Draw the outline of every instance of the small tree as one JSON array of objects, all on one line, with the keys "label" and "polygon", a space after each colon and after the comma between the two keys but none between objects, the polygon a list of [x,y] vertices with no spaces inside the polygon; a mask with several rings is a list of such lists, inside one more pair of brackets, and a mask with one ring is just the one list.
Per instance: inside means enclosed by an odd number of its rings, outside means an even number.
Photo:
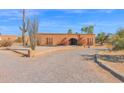
[{"label": "small tree", "polygon": [[106,43],[110,41],[109,38],[111,35],[112,34],[106,34],[105,32],[101,32],[97,34],[96,38],[96,42],[101,44],[102,46],[106,41]]},{"label": "small tree", "polygon": [[73,33],[72,29],[69,29],[68,32],[68,34],[72,34]]},{"label": "small tree", "polygon": [[22,13],[23,11],[22,15],[23,13],[22,18],[22,27],[19,27],[22,32],[22,40],[23,46],[26,46],[26,42],[25,38],[26,40],[25,35],[28,30],[28,27],[29,23],[30,22],[26,21],[25,10],[23,9]]},{"label": "small tree", "polygon": [[39,23],[38,25],[38,19],[37,18],[33,18],[35,19],[31,22],[32,21],[28,20],[29,21],[29,25],[28,29],[30,42],[30,46],[32,50],[36,50],[35,49],[37,45],[37,37],[38,27]]},{"label": "small tree", "polygon": [[77,32],[75,32],[75,34],[80,34]]}]

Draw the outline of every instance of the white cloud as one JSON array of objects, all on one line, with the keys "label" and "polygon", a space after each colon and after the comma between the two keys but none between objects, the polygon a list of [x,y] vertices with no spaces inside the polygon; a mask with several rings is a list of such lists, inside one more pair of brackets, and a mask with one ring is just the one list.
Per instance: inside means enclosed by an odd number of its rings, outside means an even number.
[{"label": "white cloud", "polygon": [[59,24],[57,22],[49,21],[42,21],[41,23],[40,21],[40,25],[39,23],[40,27],[52,27],[50,26],[54,27],[57,27]]},{"label": "white cloud", "polygon": [[[0,14],[1,22],[4,22],[16,20],[21,20],[22,18],[22,10],[16,9],[2,9],[1,11],[0,9]],[[60,11],[66,13],[78,14],[87,13],[111,13],[115,10],[111,9],[99,9],[93,10],[89,9],[91,10],[87,9],[65,9],[61,10],[62,9],[56,11]],[[40,10],[36,9],[32,10],[31,8],[31,10],[29,9],[27,10],[26,11],[26,16],[29,17],[33,17],[31,16],[37,15],[37,17],[40,13],[40,15],[43,14],[45,14],[45,12],[52,11],[47,9],[47,10]],[[55,16],[56,18],[60,18],[67,17],[67,16],[63,16],[59,15],[61,16]],[[69,15],[68,15],[69,18],[71,16]],[[42,11],[42,13],[40,12]]]},{"label": "white cloud", "polygon": [[82,9],[66,9],[64,10],[59,10],[66,13],[84,13],[88,10]]},{"label": "white cloud", "polygon": [[[16,20],[20,20],[22,17],[22,10],[16,9],[18,10],[14,9],[9,9],[11,10],[6,9],[2,9],[1,11],[0,9],[0,17],[2,22],[4,22]],[[26,10],[26,16],[28,17],[36,15],[39,15],[40,12],[37,10]]]},{"label": "white cloud", "polygon": [[21,31],[20,31],[18,26],[7,26],[1,25],[0,28],[0,33],[5,34],[16,34],[16,35],[21,33]]},{"label": "white cloud", "polygon": [[40,11],[36,9],[34,10],[35,9],[31,10],[33,9],[27,9],[29,10],[25,10],[26,12],[27,17],[28,16],[32,16],[36,15],[36,16],[40,14]]},{"label": "white cloud", "polygon": [[111,13],[116,10],[112,9],[99,9],[96,11],[104,13]]},{"label": "white cloud", "polygon": [[116,10],[112,9],[66,9],[64,10],[59,10],[66,13],[73,13],[77,14],[86,13],[111,13]]}]

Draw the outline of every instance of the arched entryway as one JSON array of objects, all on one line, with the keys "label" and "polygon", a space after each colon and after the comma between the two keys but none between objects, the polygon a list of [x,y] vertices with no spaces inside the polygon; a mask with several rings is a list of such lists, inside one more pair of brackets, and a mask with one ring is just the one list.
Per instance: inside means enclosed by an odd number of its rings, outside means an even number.
[{"label": "arched entryway", "polygon": [[77,45],[78,40],[74,38],[70,38],[72,39],[69,39],[69,45]]}]

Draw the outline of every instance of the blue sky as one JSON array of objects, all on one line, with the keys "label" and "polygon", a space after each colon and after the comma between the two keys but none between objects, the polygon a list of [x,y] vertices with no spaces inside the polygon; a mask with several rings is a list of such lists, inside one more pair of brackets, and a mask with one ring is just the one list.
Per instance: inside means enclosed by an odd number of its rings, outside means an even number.
[{"label": "blue sky", "polygon": [[[58,9],[55,10],[51,9],[47,10],[43,9],[38,9],[40,10],[26,10],[26,16],[31,18],[31,19],[35,16],[37,16],[39,20],[39,32],[48,33],[66,33],[68,29],[72,29],[74,33],[75,32],[79,32],[80,34],[81,30],[80,32],[81,27],[88,25],[94,25],[95,29],[94,28],[94,33],[96,34],[100,32],[114,33],[120,28],[124,27],[124,10],[117,10],[99,9],[89,9],[91,10],[85,9],[72,9],[74,10],[66,9],[62,10]],[[10,34],[21,35],[21,30],[20,32],[19,26],[21,26],[22,22],[22,17],[21,19],[22,14],[22,10],[14,10],[16,9],[10,10],[2,10],[1,8],[0,13],[0,32],[3,34]]]}]

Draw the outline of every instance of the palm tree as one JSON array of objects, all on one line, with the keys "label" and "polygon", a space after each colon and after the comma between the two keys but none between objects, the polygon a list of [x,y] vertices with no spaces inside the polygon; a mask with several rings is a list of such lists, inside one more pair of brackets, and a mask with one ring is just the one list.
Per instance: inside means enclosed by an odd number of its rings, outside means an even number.
[{"label": "palm tree", "polygon": [[86,27],[82,27],[81,30],[82,33],[87,33],[88,31],[88,27],[84,26]]},{"label": "palm tree", "polygon": [[94,26],[92,25],[88,26],[86,26],[81,28],[81,32],[87,34],[93,34],[94,28]]},{"label": "palm tree", "polygon": [[88,29],[88,34],[93,34],[94,28],[93,24],[92,26],[91,24]]}]

